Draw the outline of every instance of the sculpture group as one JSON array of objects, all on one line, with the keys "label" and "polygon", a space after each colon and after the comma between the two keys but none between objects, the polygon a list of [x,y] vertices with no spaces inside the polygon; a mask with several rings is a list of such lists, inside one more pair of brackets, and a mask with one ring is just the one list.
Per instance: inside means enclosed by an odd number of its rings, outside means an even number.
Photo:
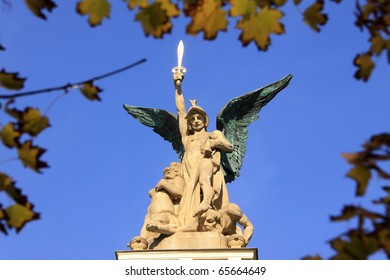
[{"label": "sculpture group", "polygon": [[208,132],[209,117],[203,109],[196,104],[196,100],[190,100],[191,106],[187,112],[181,86],[184,78],[182,71],[175,71],[173,75],[175,90],[175,99],[177,110],[177,115],[161,109],[146,108],[124,105],[127,112],[143,124],[153,128],[155,132],[171,143],[179,158],[178,162],[171,163],[163,170],[163,178],[148,192],[151,200],[140,234],[132,239],[128,246],[134,250],[168,248],[178,243],[177,239],[186,236],[193,240],[208,235],[203,233],[211,232],[220,239],[219,245],[205,245],[220,247],[246,247],[253,233],[253,225],[237,204],[231,203],[229,199],[226,184],[238,177],[246,150],[247,128],[257,118],[260,111],[275,95],[287,86],[293,76],[289,75],[274,83],[234,99],[229,102],[222,108],[217,117],[217,130]]}]

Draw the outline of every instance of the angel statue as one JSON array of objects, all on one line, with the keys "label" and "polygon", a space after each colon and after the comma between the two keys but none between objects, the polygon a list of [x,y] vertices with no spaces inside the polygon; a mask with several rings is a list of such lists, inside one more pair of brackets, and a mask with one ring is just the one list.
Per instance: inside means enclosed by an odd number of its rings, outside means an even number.
[{"label": "angel statue", "polygon": [[[161,109],[146,108],[124,105],[127,112],[143,124],[154,129],[152,130],[171,143],[178,156],[181,163],[181,173],[184,187],[175,212],[177,219],[173,228],[177,232],[190,232],[203,231],[199,224],[200,217],[210,210],[218,211],[227,207],[230,203],[226,184],[235,180],[239,175],[246,149],[246,142],[248,135],[247,127],[259,117],[260,110],[282,90],[287,86],[292,78],[291,74],[276,82],[231,100],[221,109],[217,116],[216,125],[217,129],[210,132],[206,130],[209,124],[209,117],[203,109],[196,104],[196,100],[190,100],[191,106],[187,112],[181,85],[184,77],[182,71],[175,71],[173,75],[175,90],[175,99],[177,111],[177,115]],[[157,225],[147,230],[164,233]],[[171,231],[168,236],[173,236]]]}]

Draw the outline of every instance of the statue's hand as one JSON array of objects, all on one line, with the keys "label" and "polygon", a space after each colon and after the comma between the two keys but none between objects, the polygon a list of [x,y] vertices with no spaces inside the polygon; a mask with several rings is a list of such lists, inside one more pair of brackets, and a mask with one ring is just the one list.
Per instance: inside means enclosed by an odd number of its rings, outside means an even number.
[{"label": "statue's hand", "polygon": [[184,78],[184,76],[182,72],[178,71],[173,74],[174,82],[176,88],[180,87],[182,82]]}]

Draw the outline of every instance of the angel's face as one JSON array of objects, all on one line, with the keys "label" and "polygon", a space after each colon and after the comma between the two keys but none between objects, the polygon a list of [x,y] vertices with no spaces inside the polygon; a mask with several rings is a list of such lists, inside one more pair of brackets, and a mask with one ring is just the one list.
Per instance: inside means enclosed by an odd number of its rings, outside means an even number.
[{"label": "angel's face", "polygon": [[205,119],[204,115],[197,113],[195,113],[191,115],[189,119],[190,127],[191,125],[192,130],[197,131],[197,132],[200,131],[205,128]]}]

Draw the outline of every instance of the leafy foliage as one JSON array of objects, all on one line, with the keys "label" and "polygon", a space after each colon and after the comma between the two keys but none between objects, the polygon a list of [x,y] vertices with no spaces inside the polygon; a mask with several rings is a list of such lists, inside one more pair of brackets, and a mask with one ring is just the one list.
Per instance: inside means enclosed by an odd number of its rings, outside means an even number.
[{"label": "leafy foliage", "polygon": [[25,80],[27,79],[18,77],[19,73],[15,73],[7,72],[3,68],[0,72],[0,86],[11,90],[19,90],[23,88]]},{"label": "leafy foliage", "polygon": [[0,172],[0,192],[5,192],[8,196],[11,199],[16,203],[4,209],[0,203],[0,231],[7,235],[7,228],[5,224],[6,223],[9,229],[14,228],[18,232],[22,229],[27,222],[34,220],[39,219],[39,213],[33,211],[34,206],[28,201],[27,197],[23,195],[20,189],[16,187],[15,182],[6,174]]},{"label": "leafy foliage", "polygon": [[82,15],[89,15],[89,19],[88,20],[89,24],[93,27],[102,23],[103,18],[109,18],[110,14],[111,4],[106,0],[85,0],[78,2],[78,3],[76,7],[77,12]]},{"label": "leafy foliage", "polygon": [[[335,251],[335,255],[330,259],[337,259],[360,260],[368,259],[371,255],[379,251],[383,251],[390,260],[390,187],[386,185],[383,189],[386,195],[372,202],[375,205],[382,205],[385,210],[381,213],[374,212],[360,206],[350,205],[344,206],[341,214],[337,216],[331,216],[330,220],[334,222],[346,221],[357,219],[357,227],[352,229],[329,241],[331,246]],[[390,179],[390,174],[384,170],[379,166],[378,162],[390,160],[390,134],[380,134],[372,137],[368,142],[363,145],[363,150],[356,153],[346,153],[342,155],[353,167],[346,175],[356,181],[356,196],[361,196],[365,195],[372,172],[383,179]],[[311,256],[304,259],[317,259],[322,258],[319,256]]]},{"label": "leafy foliage", "polygon": [[46,11],[50,12],[57,6],[53,1],[49,0],[25,0],[25,2],[26,4],[33,14],[34,14],[38,17],[45,20],[47,19],[46,15],[43,12],[43,10],[48,10]]},{"label": "leafy foliage", "polygon": [[[237,19],[235,28],[241,30],[240,40],[243,46],[248,46],[251,42],[255,43],[259,50],[266,51],[271,43],[270,35],[275,34],[280,35],[286,32],[281,20],[284,16],[283,7],[288,1],[282,0],[183,0],[176,3],[172,0],[123,0],[129,9],[135,13],[134,20],[140,23],[146,36],[151,36],[155,38],[161,38],[170,33],[173,27],[172,19],[181,15],[191,19],[186,28],[187,34],[195,36],[202,32],[205,40],[215,40],[220,31],[227,31],[230,20]],[[373,58],[387,52],[388,63],[390,64],[390,32],[389,28],[390,22],[390,0],[363,0],[364,4],[360,4],[360,0],[356,0],[356,8],[354,12],[356,17],[355,25],[360,29],[369,33],[370,48],[366,51],[355,55],[353,62],[357,69],[353,77],[359,80],[368,81],[375,66]],[[109,18],[111,13],[111,0],[82,0],[77,3],[76,10],[81,16],[88,15],[89,26],[96,26],[102,24],[104,18]],[[304,1],[306,5],[302,13],[303,20],[312,30],[319,32],[328,21],[328,16],[325,11],[325,0],[313,0],[307,5],[307,1],[293,0],[289,2],[300,8]],[[43,10],[51,11],[57,6],[52,0],[24,0],[34,15],[46,20]],[[343,0],[330,0],[334,3],[339,3]],[[0,46],[0,50],[4,48]]]}]

